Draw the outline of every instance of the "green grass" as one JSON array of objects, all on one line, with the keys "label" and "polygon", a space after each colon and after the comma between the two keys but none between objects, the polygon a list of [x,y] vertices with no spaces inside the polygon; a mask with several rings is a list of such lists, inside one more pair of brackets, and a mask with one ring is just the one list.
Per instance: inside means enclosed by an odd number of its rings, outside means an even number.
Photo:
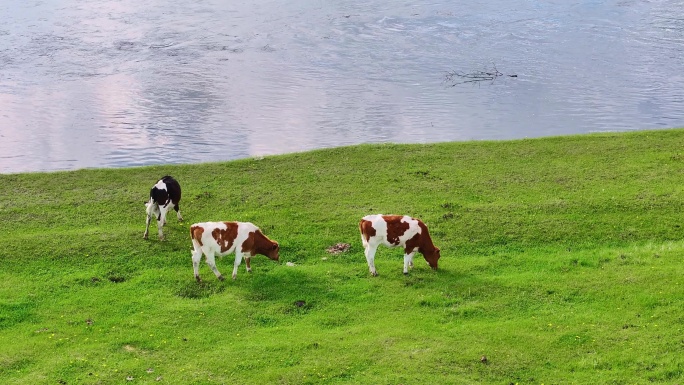
[{"label": "green grass", "polygon": [[[493,142],[448,143],[423,145],[365,145],[221,163],[48,173],[0,175],[0,384],[635,384],[684,382],[684,129]],[[252,221],[281,245],[281,264],[256,256],[249,275],[242,264],[236,281],[218,282],[204,262],[199,270],[204,282],[194,282],[190,257],[189,224],[214,220]],[[375,260],[380,277],[369,275],[358,233],[358,219],[370,213],[407,214],[424,219],[441,251],[440,269],[434,272],[416,255],[416,267],[404,277],[401,250],[380,248]],[[166,173],[176,177],[184,189],[180,207],[186,222],[178,223],[172,214],[164,230],[167,241],[143,240],[145,200],[152,184]],[[326,248],[340,242],[352,244],[350,250],[338,255],[327,254]],[[232,255],[217,262],[222,273],[230,278]]]}]

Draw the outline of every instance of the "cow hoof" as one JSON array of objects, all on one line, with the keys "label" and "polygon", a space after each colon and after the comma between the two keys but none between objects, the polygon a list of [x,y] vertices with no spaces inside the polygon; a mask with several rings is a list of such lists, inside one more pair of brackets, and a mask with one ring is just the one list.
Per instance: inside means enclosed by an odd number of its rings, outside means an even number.
[{"label": "cow hoof", "polygon": [[143,234],[143,239],[146,240],[148,239],[148,235],[146,233],[144,236]]},{"label": "cow hoof", "polygon": [[404,272],[402,273],[406,276],[408,276],[409,273],[408,272]]},{"label": "cow hoof", "polygon": [[232,278],[234,280],[236,280],[236,275],[233,275]]},{"label": "cow hoof", "polygon": [[220,281],[224,281],[226,279],[221,275],[217,277]]},{"label": "cow hoof", "polygon": [[378,273],[376,272],[371,272],[371,275],[374,277],[378,276]]},{"label": "cow hoof", "polygon": [[201,283],[201,280],[199,276],[195,276],[196,281],[199,283]]}]

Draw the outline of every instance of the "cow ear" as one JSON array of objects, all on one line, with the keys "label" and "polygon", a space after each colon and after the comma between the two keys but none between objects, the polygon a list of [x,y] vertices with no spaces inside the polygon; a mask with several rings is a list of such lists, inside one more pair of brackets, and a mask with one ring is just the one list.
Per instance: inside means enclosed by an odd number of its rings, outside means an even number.
[{"label": "cow ear", "polygon": [[273,245],[273,249],[275,250],[278,249],[279,246],[277,242],[276,241]]}]

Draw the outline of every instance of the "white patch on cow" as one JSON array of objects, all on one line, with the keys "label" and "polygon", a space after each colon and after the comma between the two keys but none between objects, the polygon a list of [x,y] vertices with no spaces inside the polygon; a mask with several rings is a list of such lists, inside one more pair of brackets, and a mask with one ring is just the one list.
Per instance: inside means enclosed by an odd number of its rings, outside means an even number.
[{"label": "white patch on cow", "polygon": [[155,218],[155,219],[159,216],[160,212],[160,208],[159,207],[154,201],[151,197],[150,200],[146,203],[145,203],[147,215]]},{"label": "white patch on cow", "polygon": [[[401,221],[409,224],[409,227],[403,235],[399,237],[400,242],[400,246],[405,246],[406,242],[412,238],[417,234],[421,234],[421,229],[418,223],[418,221],[408,216],[404,216]],[[417,247],[412,250],[415,251],[417,250]]]},{"label": "white patch on cow", "polygon": [[164,180],[159,180],[155,185],[154,187],[160,190],[167,190],[167,186],[166,185],[163,181]]}]

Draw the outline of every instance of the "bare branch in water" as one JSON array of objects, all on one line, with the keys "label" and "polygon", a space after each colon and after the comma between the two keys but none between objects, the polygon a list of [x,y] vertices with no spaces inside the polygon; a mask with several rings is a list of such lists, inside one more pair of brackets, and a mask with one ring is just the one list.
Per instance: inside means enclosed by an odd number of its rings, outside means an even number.
[{"label": "bare branch in water", "polygon": [[444,83],[451,87],[462,84],[471,83],[480,83],[486,81],[490,81],[492,82],[499,77],[507,76],[508,77],[518,77],[515,74],[505,75],[498,70],[494,65],[492,70],[484,71],[477,71],[466,73],[458,71],[446,72]]}]

